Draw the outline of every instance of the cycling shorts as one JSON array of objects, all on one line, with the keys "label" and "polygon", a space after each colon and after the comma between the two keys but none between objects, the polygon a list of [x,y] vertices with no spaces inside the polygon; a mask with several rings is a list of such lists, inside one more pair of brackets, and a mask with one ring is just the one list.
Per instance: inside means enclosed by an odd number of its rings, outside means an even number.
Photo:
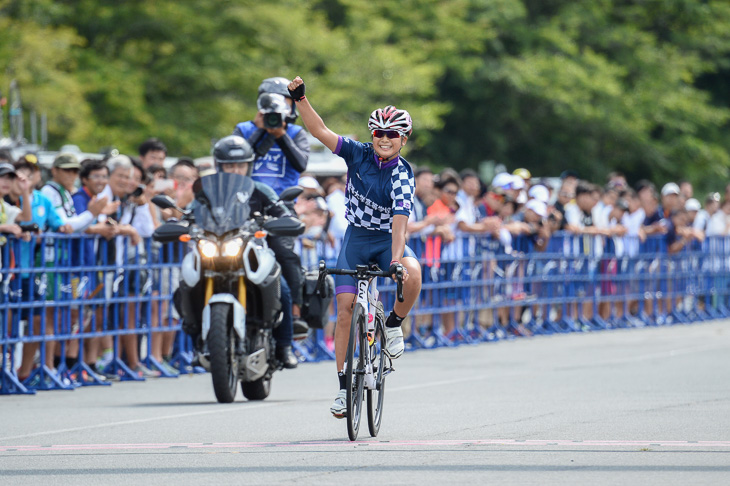
[{"label": "cycling shorts", "polygon": [[[344,268],[355,269],[357,265],[366,265],[375,262],[381,270],[387,270],[392,260],[392,237],[390,233],[356,227],[349,225],[346,231],[336,266],[338,268]],[[336,294],[345,293],[356,294],[356,280],[353,276],[335,275]],[[406,244],[403,256],[416,258],[415,254]]]}]

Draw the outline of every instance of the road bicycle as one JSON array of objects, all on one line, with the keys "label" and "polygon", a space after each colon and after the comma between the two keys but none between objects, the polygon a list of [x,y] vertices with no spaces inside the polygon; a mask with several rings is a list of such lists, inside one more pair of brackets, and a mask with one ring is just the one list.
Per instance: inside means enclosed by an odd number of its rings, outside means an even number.
[{"label": "road bicycle", "polygon": [[[357,291],[356,300],[353,310],[345,364],[346,386],[346,415],[349,440],[357,440],[362,414],[363,401],[367,403],[368,428],[372,438],[377,436],[382,420],[385,390],[385,378],[394,371],[392,361],[385,353],[385,316],[382,302],[378,300],[379,294],[375,277],[391,278],[393,275],[387,271],[381,271],[376,264],[358,265],[355,270],[347,269],[326,268],[325,261],[319,261],[319,283],[318,288],[322,288],[326,275],[353,275],[357,281]],[[403,267],[398,265],[395,274],[397,285],[397,299],[403,303],[402,283]]]}]

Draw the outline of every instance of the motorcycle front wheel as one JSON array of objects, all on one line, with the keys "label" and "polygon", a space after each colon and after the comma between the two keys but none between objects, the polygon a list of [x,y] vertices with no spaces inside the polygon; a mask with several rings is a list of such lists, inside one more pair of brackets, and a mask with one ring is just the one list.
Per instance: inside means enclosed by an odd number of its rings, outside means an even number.
[{"label": "motorcycle front wheel", "polygon": [[241,384],[243,395],[249,400],[263,400],[268,397],[271,389],[271,378],[266,375],[252,382],[242,382]]},{"label": "motorcycle front wheel", "polygon": [[207,338],[208,349],[210,353],[210,370],[212,377],[214,392],[219,403],[230,403],[234,401],[237,389],[238,375],[238,365],[235,354],[236,335],[231,321],[232,317],[229,303],[212,303],[210,314],[210,328]]}]

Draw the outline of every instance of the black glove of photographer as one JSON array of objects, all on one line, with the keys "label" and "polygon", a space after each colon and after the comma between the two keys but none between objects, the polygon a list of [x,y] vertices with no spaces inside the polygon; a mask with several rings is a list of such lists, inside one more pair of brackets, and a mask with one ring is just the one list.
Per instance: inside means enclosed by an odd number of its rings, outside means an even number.
[{"label": "black glove of photographer", "polygon": [[293,90],[287,88],[289,92],[290,95],[295,102],[298,102],[302,100],[305,96],[305,85],[303,82],[302,84],[298,86]]}]

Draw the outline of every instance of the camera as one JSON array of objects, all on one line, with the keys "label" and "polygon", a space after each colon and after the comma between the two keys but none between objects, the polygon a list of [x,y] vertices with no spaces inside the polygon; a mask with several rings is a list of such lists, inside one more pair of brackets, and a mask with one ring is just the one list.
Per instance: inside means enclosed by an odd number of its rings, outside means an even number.
[{"label": "camera", "polygon": [[278,128],[283,126],[283,116],[279,113],[274,112],[270,113],[264,113],[263,118],[265,128]]},{"label": "camera", "polygon": [[259,110],[263,116],[264,127],[268,129],[273,129],[282,127],[287,120],[288,122],[291,115],[291,108],[288,104],[284,96],[276,93],[262,93],[257,100],[257,105]]},{"label": "camera", "polygon": [[141,196],[144,192],[146,188],[146,186],[141,184],[137,186],[137,187],[133,192],[128,195],[129,198],[136,198]]}]

